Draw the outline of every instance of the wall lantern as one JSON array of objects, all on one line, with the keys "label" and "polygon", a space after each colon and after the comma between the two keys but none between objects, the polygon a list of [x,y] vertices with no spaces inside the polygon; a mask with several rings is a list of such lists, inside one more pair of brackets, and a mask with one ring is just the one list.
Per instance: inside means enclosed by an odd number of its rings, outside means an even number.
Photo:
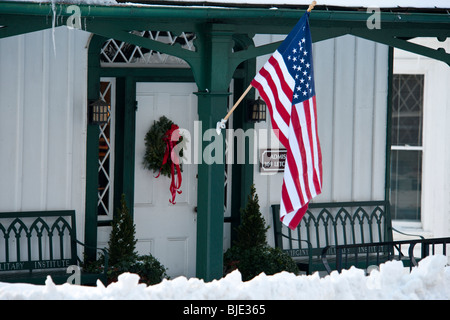
[{"label": "wall lantern", "polygon": [[257,122],[266,121],[266,104],[259,96],[257,100],[251,100],[248,102],[247,109],[247,117],[246,121],[249,122]]},{"label": "wall lantern", "polygon": [[95,101],[90,101],[89,106],[89,122],[90,124],[94,124],[103,125],[107,123],[110,115],[110,105],[104,101],[100,99]]}]

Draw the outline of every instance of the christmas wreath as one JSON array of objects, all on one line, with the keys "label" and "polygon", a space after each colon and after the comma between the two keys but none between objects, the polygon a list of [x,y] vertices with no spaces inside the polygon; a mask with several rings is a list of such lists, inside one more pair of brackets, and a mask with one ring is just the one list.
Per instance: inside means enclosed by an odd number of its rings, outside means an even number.
[{"label": "christmas wreath", "polygon": [[183,138],[180,134],[179,127],[166,117],[162,116],[157,122],[156,120],[145,136],[145,145],[146,149],[143,162],[144,168],[151,170],[158,173],[156,177],[157,178],[162,175],[172,178],[170,189],[172,197],[169,201],[174,204],[176,193],[181,193],[180,189],[182,180],[181,174],[182,170],[180,162],[180,157],[182,157],[182,148],[178,155],[175,146],[182,142]]}]

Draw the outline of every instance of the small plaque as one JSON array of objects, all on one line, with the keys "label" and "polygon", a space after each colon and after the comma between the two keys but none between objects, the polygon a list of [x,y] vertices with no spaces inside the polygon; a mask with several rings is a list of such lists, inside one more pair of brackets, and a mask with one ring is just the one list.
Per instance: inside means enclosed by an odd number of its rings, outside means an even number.
[{"label": "small plaque", "polygon": [[273,173],[280,172],[284,172],[286,160],[287,153],[287,149],[260,149],[260,159],[259,157],[260,164],[260,172],[269,172]]}]

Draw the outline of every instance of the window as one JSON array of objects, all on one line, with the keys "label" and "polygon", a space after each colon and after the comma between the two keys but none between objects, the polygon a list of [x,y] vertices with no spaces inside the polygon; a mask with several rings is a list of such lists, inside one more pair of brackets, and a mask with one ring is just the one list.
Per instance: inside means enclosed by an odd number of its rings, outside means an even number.
[{"label": "window", "polygon": [[393,74],[392,124],[391,145],[391,209],[392,219],[403,220],[420,221],[421,217],[422,159],[423,150],[422,143],[424,80],[424,75],[416,74]]},{"label": "window", "polygon": [[104,220],[112,219],[113,211],[113,191],[114,145],[114,105],[115,101],[114,97],[115,91],[115,84],[114,79],[108,79],[102,78],[100,85],[100,97],[110,105],[111,105],[110,115],[107,123],[100,126],[99,141],[99,151],[98,188],[98,202],[97,204],[99,219]]}]

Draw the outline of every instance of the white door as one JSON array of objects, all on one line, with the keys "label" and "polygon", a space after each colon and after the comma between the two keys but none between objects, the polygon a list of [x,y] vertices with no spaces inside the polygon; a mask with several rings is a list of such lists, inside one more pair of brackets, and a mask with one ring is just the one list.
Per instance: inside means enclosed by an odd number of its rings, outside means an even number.
[{"label": "white door", "polygon": [[196,214],[195,209],[197,201],[197,164],[183,164],[181,194],[177,194],[175,205],[169,203],[170,195],[170,178],[163,176],[155,178],[157,174],[143,168],[142,162],[145,151],[145,144],[144,137],[154,122],[164,115],[171,120],[181,128],[189,130],[193,140],[194,122],[197,118],[197,97],[192,93],[198,90],[194,83],[137,83],[136,89],[138,105],[136,117],[135,193],[134,216],[136,227],[137,249],[140,254],[152,254],[168,269],[167,273],[171,277],[183,275],[189,277],[195,276],[196,251]]}]

